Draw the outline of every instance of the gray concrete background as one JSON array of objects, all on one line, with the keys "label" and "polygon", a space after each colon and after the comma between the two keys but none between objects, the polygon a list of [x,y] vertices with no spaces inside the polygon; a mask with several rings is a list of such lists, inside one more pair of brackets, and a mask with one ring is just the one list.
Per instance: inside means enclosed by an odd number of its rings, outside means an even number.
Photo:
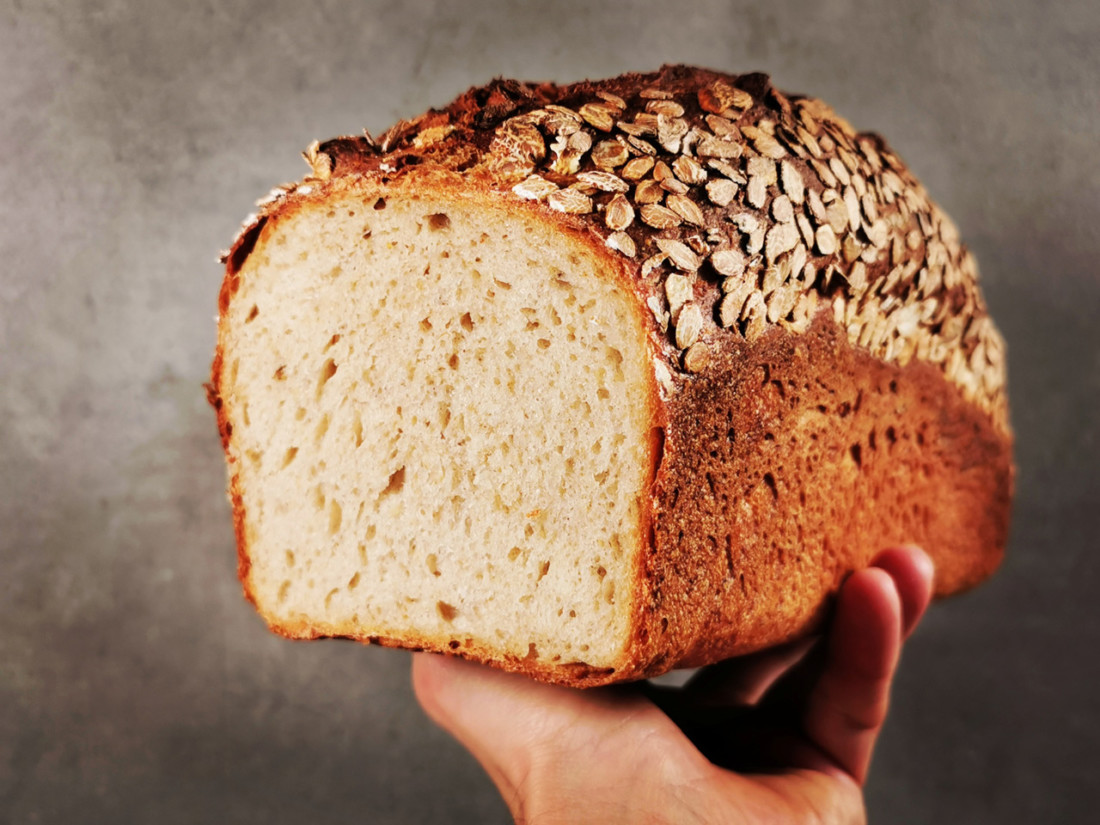
[{"label": "gray concrete background", "polygon": [[1095,823],[1100,755],[1098,562],[1100,358],[1100,7],[1094,2],[952,2],[594,3],[1,2],[0,10],[0,821],[56,823],[505,822],[506,811],[476,764],[420,715],[408,687],[406,654],[337,643],[293,644],[270,636],[239,594],[219,443],[201,390],[213,348],[218,249],[226,246],[255,198],[306,170],[297,153],[313,138],[384,127],[496,75],[567,81],[680,62],[772,73],[780,87],[824,96],[857,126],[884,132],[955,220],[980,261],[988,300],[1008,340],[1020,475],[1011,552],[995,580],[968,596],[936,606],[909,648],[868,793],[873,823]]}]

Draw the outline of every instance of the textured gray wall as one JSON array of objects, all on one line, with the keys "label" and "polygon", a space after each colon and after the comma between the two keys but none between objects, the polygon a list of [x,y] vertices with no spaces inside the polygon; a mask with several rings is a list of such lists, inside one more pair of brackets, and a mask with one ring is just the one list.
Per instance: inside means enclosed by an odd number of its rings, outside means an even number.
[{"label": "textured gray wall", "polygon": [[872,821],[896,823],[1096,822],[1100,706],[1098,411],[1100,407],[1100,6],[1093,0],[984,2],[593,3],[1,2],[0,10],[0,821],[13,823],[504,822],[507,813],[476,764],[421,717],[408,687],[406,654],[341,643],[294,644],[271,637],[239,594],[219,443],[201,389],[212,352],[219,269],[214,260],[258,195],[306,171],[297,153],[313,138],[384,127],[496,75],[570,80],[679,62],[772,73],[779,86],[827,98],[857,126],[884,132],[954,218],[981,262],[987,298],[1008,339],[1020,476],[1011,553],[997,578],[971,595],[935,607],[907,652],[894,707],[869,788]]}]

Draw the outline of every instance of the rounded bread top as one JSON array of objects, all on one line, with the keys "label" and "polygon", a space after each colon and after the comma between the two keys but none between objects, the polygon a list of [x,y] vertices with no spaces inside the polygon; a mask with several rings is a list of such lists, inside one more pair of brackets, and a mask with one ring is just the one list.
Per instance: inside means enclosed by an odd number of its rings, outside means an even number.
[{"label": "rounded bread top", "polygon": [[806,330],[819,310],[828,309],[853,344],[902,367],[914,358],[934,365],[1003,431],[1008,432],[1004,342],[985,309],[974,258],[959,241],[956,228],[880,136],[857,132],[821,100],[779,92],[764,74],[731,75],[683,66],[664,66],[660,71],[562,86],[501,80],[467,91],[448,106],[396,124],[375,140],[368,134],[313,143],[304,154],[313,172],[301,182],[276,188],[249,219],[226,259],[236,269],[263,219],[329,181],[364,176],[387,182],[431,172],[448,171],[593,234],[629,267],[663,337],[667,358],[657,362],[658,380],[667,391],[705,369],[712,352],[738,338],[753,341],[776,325],[797,334]]}]

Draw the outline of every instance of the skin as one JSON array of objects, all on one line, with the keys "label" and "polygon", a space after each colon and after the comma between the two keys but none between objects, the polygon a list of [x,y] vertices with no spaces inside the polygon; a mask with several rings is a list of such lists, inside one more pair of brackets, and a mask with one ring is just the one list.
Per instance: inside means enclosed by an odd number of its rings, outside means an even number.
[{"label": "skin", "polygon": [[582,691],[546,685],[453,658],[420,653],[413,656],[413,685],[424,712],[471,752],[496,784],[517,823],[552,825],[556,823],[810,823],[828,825],[867,822],[862,793],[877,736],[886,717],[890,687],[904,640],[912,632],[930,601],[933,569],[930,559],[918,548],[904,547],[881,552],[867,569],[851,574],[840,591],[831,623],[824,638],[728,661],[699,671],[683,688],[661,688],[648,683]]}]

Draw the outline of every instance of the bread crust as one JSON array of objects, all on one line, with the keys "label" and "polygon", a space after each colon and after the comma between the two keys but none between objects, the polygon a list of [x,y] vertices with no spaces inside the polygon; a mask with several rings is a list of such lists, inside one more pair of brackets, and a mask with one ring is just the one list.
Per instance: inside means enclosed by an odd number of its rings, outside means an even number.
[{"label": "bread crust", "polygon": [[[937,563],[936,593],[944,596],[975,585],[997,568],[1006,542],[1014,473],[1004,374],[1003,342],[985,311],[972,258],[956,240],[954,229],[880,137],[856,133],[820,101],[779,93],[763,75],[734,76],[685,67],[664,67],[660,72],[563,87],[501,80],[467,92],[446,108],[397,124],[380,137],[337,138],[306,150],[313,175],[273,191],[224,256],[227,271],[219,298],[221,324],[209,391],[229,463],[240,578],[246,594],[276,632],[291,638],[347,637],[385,645],[447,652],[558,684],[594,686],[707,663],[797,638],[817,629],[842,578],[886,546],[913,541],[927,548]],[[258,604],[249,582],[248,537],[223,376],[227,315],[244,262],[275,224],[345,191],[504,201],[586,244],[644,311],[654,371],[646,407],[653,425],[653,486],[643,518],[649,541],[633,592],[636,633],[621,663],[611,670],[509,657],[470,641],[356,635],[350,628],[281,624]],[[649,194],[625,173],[631,160],[651,158]],[[626,184],[633,218],[626,226],[612,203]],[[590,148],[572,157],[569,137],[591,133]],[[658,188],[665,211],[638,215]],[[656,181],[660,163],[673,177]],[[745,305],[726,310],[743,292]]]}]

